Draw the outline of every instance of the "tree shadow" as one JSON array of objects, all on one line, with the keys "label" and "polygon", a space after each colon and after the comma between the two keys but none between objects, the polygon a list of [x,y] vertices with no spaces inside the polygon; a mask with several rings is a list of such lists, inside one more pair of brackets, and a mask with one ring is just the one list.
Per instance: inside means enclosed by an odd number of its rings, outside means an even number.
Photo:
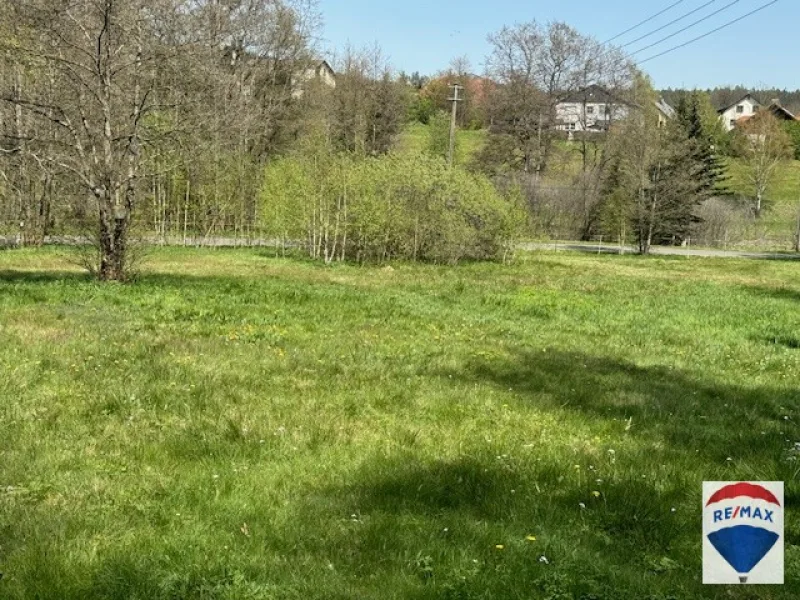
[{"label": "tree shadow", "polygon": [[769,336],[763,340],[768,344],[783,347],[790,350],[800,350],[800,337],[789,335],[778,335],[776,336]]},{"label": "tree shadow", "polygon": [[95,280],[89,273],[80,273],[65,271],[32,271],[10,270],[0,270],[0,285],[7,284],[48,284],[66,282],[90,282]]},{"label": "tree shadow", "polygon": [[623,361],[573,352],[520,352],[508,358],[496,360],[474,360],[461,370],[441,373],[443,377],[462,378],[470,382],[489,383],[503,390],[514,389],[522,405],[581,412],[600,419],[629,422],[631,434],[648,439],[662,439],[668,451],[676,454],[695,453],[717,465],[739,458],[765,465],[783,462],[787,451],[786,439],[792,436],[792,442],[800,440],[800,430],[794,420],[794,414],[800,407],[800,388],[749,388],[699,380],[686,373],[662,366],[642,367]]},{"label": "tree shadow", "polygon": [[[353,597],[386,598],[510,598],[514,597],[593,598],[643,598],[643,590],[657,591],[658,563],[666,556],[680,554],[682,524],[671,511],[688,493],[679,485],[665,489],[647,481],[631,479],[601,499],[593,498],[590,490],[596,483],[576,485],[564,483],[565,466],[545,461],[528,464],[510,462],[479,452],[468,457],[427,461],[410,456],[392,459],[377,457],[367,462],[348,485],[322,490],[300,504],[296,520],[306,524],[302,534],[287,541],[298,559],[312,554],[316,561],[332,561],[338,571],[347,574],[358,593]],[[382,595],[369,581],[402,576],[407,587],[402,592]],[[683,568],[700,570],[699,555],[683,557]],[[618,586],[631,591],[627,596],[615,591]]]},{"label": "tree shadow", "polygon": [[761,298],[767,297],[773,299],[790,301],[795,302],[800,302],[800,291],[790,288],[783,287],[751,286],[744,288],[750,293]]},{"label": "tree shadow", "polygon": [[[700,547],[701,489],[702,480],[785,480],[787,509],[800,507],[800,490],[788,442],[800,440],[793,416],[800,405],[800,393],[797,389],[745,387],[698,379],[690,374],[663,367],[641,367],[631,363],[574,352],[520,353],[501,359],[476,360],[459,369],[437,373],[448,381],[459,377],[470,384],[489,384],[516,394],[521,408],[585,418],[599,432],[615,428],[620,440],[629,437],[635,453],[609,481],[602,482],[611,468],[605,464],[602,475],[580,464],[580,476],[541,447],[530,456],[498,456],[480,440],[465,443],[461,456],[429,459],[410,451],[391,457],[380,455],[367,459],[346,484],[313,491],[298,507],[296,521],[307,524],[290,543],[299,555],[330,561],[365,585],[362,594],[369,598],[368,578],[402,574],[419,585],[403,593],[408,598],[479,598],[526,597],[580,598],[723,598],[726,592],[702,588],[698,574],[702,572]],[[787,544],[800,546],[800,527],[787,520]],[[769,593],[752,598],[789,598],[794,596]],[[790,574],[787,589],[799,582]],[[527,540],[526,533],[536,533],[535,543]],[[574,462],[591,460],[577,453]]]}]

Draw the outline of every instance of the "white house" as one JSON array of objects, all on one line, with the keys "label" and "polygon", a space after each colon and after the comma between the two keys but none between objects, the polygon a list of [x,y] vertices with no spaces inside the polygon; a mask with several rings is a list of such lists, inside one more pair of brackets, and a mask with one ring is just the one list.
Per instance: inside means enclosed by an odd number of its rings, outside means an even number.
[{"label": "white house", "polygon": [[[572,132],[600,132],[607,131],[613,122],[625,119],[629,114],[631,109],[642,109],[639,105],[626,101],[599,85],[592,85],[563,97],[556,107],[557,130]],[[675,118],[675,110],[662,98],[655,102],[659,117],[659,125],[663,127],[669,119]]]},{"label": "white house", "polygon": [[625,118],[629,113],[630,105],[599,85],[591,85],[584,89],[577,91],[562,98],[556,107],[557,130],[572,132],[592,131],[596,132],[607,131],[611,123]]},{"label": "white house", "polygon": [[752,95],[748,94],[737,102],[719,109],[720,118],[726,131],[732,131],[736,126],[738,121],[743,118],[750,118],[759,112],[763,107],[761,103],[756,99]]},{"label": "white house", "polygon": [[332,89],[336,89],[336,73],[327,61],[321,60],[293,77],[293,97],[298,98],[303,96],[305,90],[304,87],[308,82],[315,81],[319,81],[326,86]]},{"label": "white house", "polygon": [[764,113],[770,113],[780,121],[794,121],[799,120],[790,111],[783,107],[779,99],[773,99],[769,105],[765,106],[759,102],[752,95],[747,95],[742,100],[729,106],[724,107],[718,111],[726,131],[730,131],[737,127],[742,126],[759,114]]}]

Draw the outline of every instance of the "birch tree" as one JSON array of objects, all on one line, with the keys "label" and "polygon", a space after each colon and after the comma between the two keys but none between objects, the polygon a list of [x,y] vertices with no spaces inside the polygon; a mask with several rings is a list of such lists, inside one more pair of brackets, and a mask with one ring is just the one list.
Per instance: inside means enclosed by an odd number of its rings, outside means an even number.
[{"label": "birch tree", "polygon": [[742,125],[737,137],[736,145],[745,167],[744,173],[746,181],[753,194],[754,200],[752,210],[757,220],[762,216],[770,187],[774,182],[780,168],[792,155],[791,140],[779,121],[770,113],[765,111],[757,115]]}]

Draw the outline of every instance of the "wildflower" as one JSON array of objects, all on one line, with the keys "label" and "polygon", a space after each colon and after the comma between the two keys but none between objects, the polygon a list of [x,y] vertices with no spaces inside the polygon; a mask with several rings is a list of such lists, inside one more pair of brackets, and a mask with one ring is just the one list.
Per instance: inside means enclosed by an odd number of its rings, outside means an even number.
[{"label": "wildflower", "polygon": [[536,537],[532,535],[528,535],[526,538],[527,541],[531,542],[535,542],[537,538]]},{"label": "wildflower", "polygon": [[580,504],[579,502],[579,507],[582,509],[586,509],[586,507],[585,503],[581,502]]},{"label": "wildflower", "polygon": [[500,544],[499,544],[495,546],[496,551],[497,550],[500,551],[504,550],[504,545]]},{"label": "wildflower", "polygon": [[593,491],[592,494],[595,498],[599,498],[601,495],[602,494],[598,491]]},{"label": "wildflower", "polygon": [[549,565],[550,563],[549,559],[545,556],[543,555],[539,558],[539,562],[546,565]]}]

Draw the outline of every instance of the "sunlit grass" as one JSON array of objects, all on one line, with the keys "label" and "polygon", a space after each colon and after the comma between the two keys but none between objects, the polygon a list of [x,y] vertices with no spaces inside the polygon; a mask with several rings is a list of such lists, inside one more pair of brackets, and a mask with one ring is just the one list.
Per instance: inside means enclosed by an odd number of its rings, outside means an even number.
[{"label": "sunlit grass", "polygon": [[728,591],[700,586],[700,502],[702,480],[772,479],[787,481],[787,586],[752,590],[747,598],[795,598],[800,592],[800,532],[796,443],[800,441],[800,287],[795,263],[541,254],[521,256],[515,265],[329,267],[252,251],[203,252],[172,248],[151,255],[135,285],[100,285],[86,278],[59,250],[0,252],[0,441],[0,597],[20,599],[306,598],[602,598],[606,599],[729,598]]},{"label": "sunlit grass", "polygon": [[[488,134],[487,130],[476,130],[458,129],[457,134],[457,143],[456,164],[468,166],[487,142]],[[402,153],[419,154],[426,152],[430,143],[430,128],[420,123],[412,123],[407,126],[399,137],[397,147],[397,151]]]}]

